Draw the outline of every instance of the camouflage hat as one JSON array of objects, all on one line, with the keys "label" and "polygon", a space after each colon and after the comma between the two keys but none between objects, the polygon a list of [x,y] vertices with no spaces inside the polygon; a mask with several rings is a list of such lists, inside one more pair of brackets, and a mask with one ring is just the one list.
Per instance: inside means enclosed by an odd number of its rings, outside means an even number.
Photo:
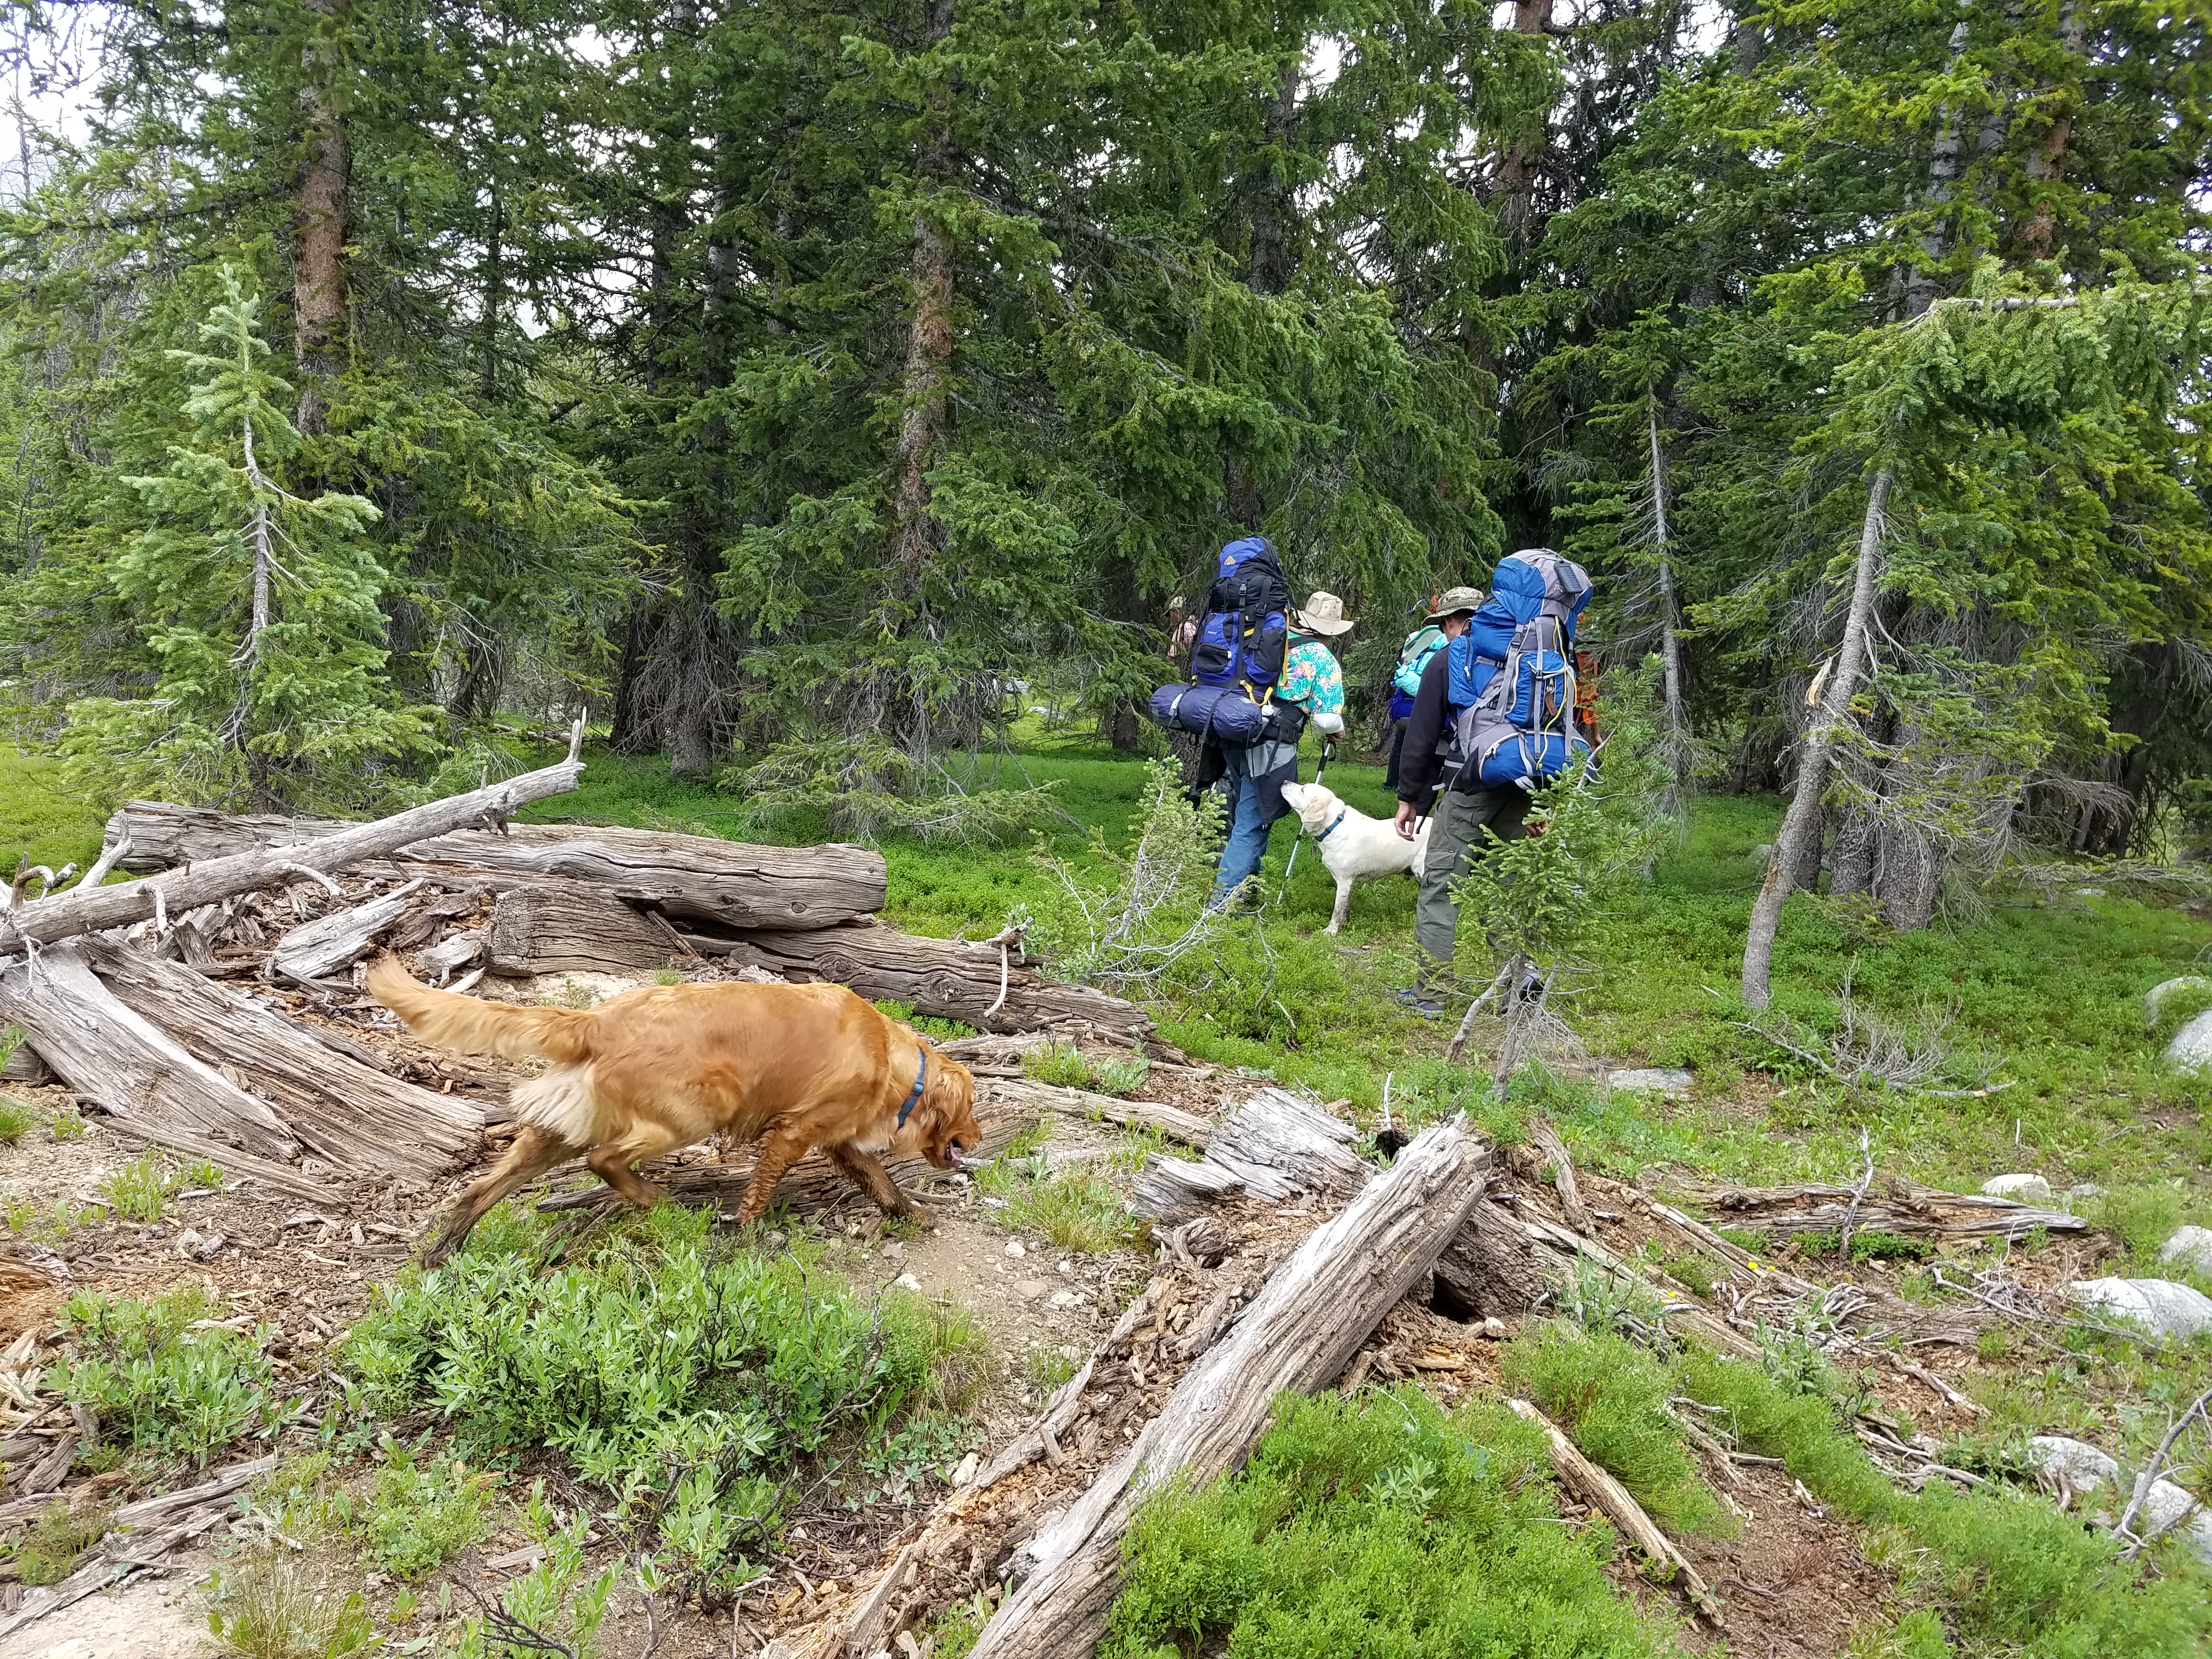
[{"label": "camouflage hat", "polygon": [[1486,596],[1482,590],[1470,586],[1455,586],[1448,589],[1435,600],[1425,620],[1433,623],[1455,615],[1472,616],[1485,603]]}]

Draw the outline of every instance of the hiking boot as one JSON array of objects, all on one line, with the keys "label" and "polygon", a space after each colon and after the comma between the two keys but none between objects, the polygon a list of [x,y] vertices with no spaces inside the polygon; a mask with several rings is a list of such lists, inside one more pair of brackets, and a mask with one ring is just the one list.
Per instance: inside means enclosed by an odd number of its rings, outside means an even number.
[{"label": "hiking boot", "polygon": [[1399,989],[1395,994],[1397,1001],[1425,1019],[1434,1020],[1443,1018],[1447,1010],[1439,994],[1415,988]]}]

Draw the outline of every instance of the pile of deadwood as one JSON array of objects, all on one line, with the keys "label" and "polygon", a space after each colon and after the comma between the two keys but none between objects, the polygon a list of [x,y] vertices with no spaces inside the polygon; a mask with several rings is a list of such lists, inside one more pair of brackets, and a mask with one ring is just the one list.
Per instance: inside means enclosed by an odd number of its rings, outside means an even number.
[{"label": "pile of deadwood", "polygon": [[[1561,1304],[1589,1277],[1637,1285],[1644,1314],[1731,1357],[1756,1358],[1773,1331],[1820,1329],[1830,1353],[1892,1368],[1902,1384],[1926,1390],[1939,1413],[1980,1410],[1909,1353],[1929,1344],[1972,1345],[2006,1313],[1981,1304],[1923,1309],[1880,1287],[1818,1285],[1753,1256],[1683,1211],[1636,1187],[1577,1175],[1557,1135],[1538,1121],[1530,1144],[1494,1154],[1462,1120],[1429,1126],[1380,1167],[1353,1129],[1322,1108],[1268,1087],[1204,1133],[1182,1134],[1203,1157],[1154,1156],[1139,1176],[1133,1200],[1159,1245],[1155,1274],[1079,1371],[1052,1397],[1040,1422],[983,1467],[964,1466],[948,1500],[890,1543],[878,1567],[814,1619],[768,1644],[776,1659],[867,1659],[918,1651],[913,1625],[979,1592],[999,1599],[974,1652],[978,1659],[1060,1659],[1092,1651],[1119,1586],[1121,1538],[1146,1495],[1177,1480],[1201,1486],[1238,1468],[1266,1427],[1280,1390],[1354,1389],[1373,1376],[1485,1383],[1497,1373],[1490,1345],[1532,1310]],[[1857,1188],[1741,1189],[1698,1196],[1783,1236],[1838,1224],[1863,1226],[1938,1241],[2086,1231],[2076,1218],[2003,1200],[1867,1182]],[[1711,1627],[1726,1630],[1726,1606],[1637,1501],[1528,1401],[1510,1406],[1544,1427],[1561,1485],[1579,1503],[1604,1516]],[[1936,1462],[1940,1443],[1869,1404],[1856,1426],[1871,1455],[1901,1483],[1976,1479]],[[1701,1255],[1728,1283],[1703,1298],[1644,1258]],[[1724,1431],[1691,1425],[1689,1434],[1723,1485],[1741,1478]]]},{"label": "pile of deadwood", "polygon": [[[541,975],[683,969],[740,977],[831,981],[990,1030],[1050,1031],[1140,1042],[1150,1024],[1133,1005],[1036,973],[1013,932],[981,944],[910,936],[874,919],[886,889],[881,855],[858,846],[763,847],[646,830],[509,823],[518,808],[575,788],[583,768],[572,755],[555,766],[369,823],[249,816],[134,801],[113,816],[99,864],[71,884],[66,872],[20,872],[0,914],[0,1020],[27,1034],[9,1070],[20,1081],[58,1080],[123,1133],[292,1198],[326,1201],[335,1183],[375,1176],[425,1182],[474,1157],[503,1118],[507,1074],[416,1045],[356,988],[370,955],[393,950],[433,982],[480,994]],[[102,884],[115,869],[143,873],[142,880]]]}]

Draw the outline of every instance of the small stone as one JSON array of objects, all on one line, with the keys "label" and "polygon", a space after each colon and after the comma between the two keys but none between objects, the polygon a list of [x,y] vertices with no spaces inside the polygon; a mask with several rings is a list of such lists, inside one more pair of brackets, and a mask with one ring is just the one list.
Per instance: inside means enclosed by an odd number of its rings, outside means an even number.
[{"label": "small stone", "polygon": [[2184,975],[2162,981],[2146,993],[2143,1000],[2145,1024],[2155,1024],[2170,1003],[2184,999],[2212,998],[2212,978],[2203,975]]},{"label": "small stone", "polygon": [[1764,868],[1771,860],[1776,849],[1772,843],[1761,843],[1750,848],[1747,856],[1755,866]]},{"label": "small stone", "polygon": [[2212,1297],[2184,1285],[2163,1279],[2105,1278],[2073,1283],[2069,1289],[2075,1300],[2094,1311],[2136,1321],[2164,1335],[2186,1338],[2212,1330]]},{"label": "small stone", "polygon": [[1666,1097],[1686,1097],[1692,1086],[1692,1074],[1686,1070],[1677,1068],[1629,1068],[1609,1071],[1605,1078],[1608,1088],[1628,1092],[1655,1094]]},{"label": "small stone", "polygon": [[975,1479],[980,1466],[978,1453],[972,1451],[966,1455],[953,1472],[951,1483],[956,1488],[964,1486]]},{"label": "small stone", "polygon": [[1017,1281],[1014,1287],[1017,1293],[1025,1299],[1034,1300],[1043,1296],[1049,1288],[1046,1281],[1031,1279]]},{"label": "small stone", "polygon": [[1503,1320],[1495,1316],[1485,1317],[1476,1329],[1476,1334],[1483,1339],[1493,1341],[1504,1341],[1508,1335],[1507,1328]]},{"label": "small stone", "polygon": [[884,1259],[896,1261],[903,1259],[905,1253],[905,1248],[902,1243],[895,1240],[886,1243],[882,1246],[880,1253]]},{"label": "small stone", "polygon": [[2102,897],[2106,896],[2106,890],[2100,887],[2090,886],[2082,886],[2072,890],[2075,896],[2083,897]]},{"label": "small stone", "polygon": [[1057,1271],[1063,1275],[1072,1275],[1073,1271],[1073,1265],[1071,1260],[1063,1259],[1058,1263]]},{"label": "small stone", "polygon": [[1010,1240],[1005,1247],[1005,1254],[1011,1258],[1020,1259],[1024,1257],[1027,1252],[1019,1240]]},{"label": "small stone", "polygon": [[896,1287],[917,1294],[922,1292],[923,1287],[920,1280],[910,1273],[902,1273],[892,1281]]},{"label": "small stone", "polygon": [[2104,1188],[2093,1182],[2080,1182],[2069,1187],[2066,1190],[2067,1195],[2073,1198],[2091,1198],[2103,1195]]},{"label": "small stone", "polygon": [[2203,1273],[2212,1274],[2212,1230],[2193,1225],[2185,1225],[2173,1233],[2160,1248],[2155,1255],[2160,1262]]},{"label": "small stone", "polygon": [[1050,1305],[1056,1310],[1064,1310],[1077,1306],[1083,1299],[1078,1293],[1066,1290],[1062,1290],[1054,1293],[1050,1300]]},{"label": "small stone", "polygon": [[772,1248],[781,1248],[788,1243],[788,1236],[785,1231],[779,1230],[772,1230],[766,1236],[766,1242]]},{"label": "small stone", "polygon": [[2052,1198],[2052,1189],[2045,1176],[2031,1173],[2013,1173],[1994,1176],[1983,1184],[1981,1190],[1984,1195],[2003,1198],[2027,1204],[2048,1203]]},{"label": "small stone", "polygon": [[2212,1076],[2212,1008],[2196,1015],[2177,1032],[2166,1050],[2166,1060],[2172,1068],[2185,1073]]}]

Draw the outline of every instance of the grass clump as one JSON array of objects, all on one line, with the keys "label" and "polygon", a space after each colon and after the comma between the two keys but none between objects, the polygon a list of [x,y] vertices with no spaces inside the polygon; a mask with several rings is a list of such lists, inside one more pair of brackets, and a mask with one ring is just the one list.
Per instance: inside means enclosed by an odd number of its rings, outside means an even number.
[{"label": "grass clump", "polygon": [[877,1000],[872,1006],[890,1018],[907,1024],[919,1035],[938,1042],[947,1042],[977,1035],[977,1028],[959,1020],[916,1014],[913,1005],[891,1000]]},{"label": "grass clump", "polygon": [[1638,1659],[1680,1651],[1662,1626],[1614,1595],[1601,1572],[1612,1534],[1601,1526],[1576,1535],[1559,1524],[1548,1494],[1548,1460],[1541,1434],[1496,1402],[1478,1402],[1449,1415],[1414,1387],[1344,1396],[1281,1397],[1275,1422],[1244,1471],[1196,1496],[1170,1489],[1149,1502],[1124,1540],[1125,1579],[1100,1659],[1158,1659],[1204,1650],[1274,1659],[1299,1656],[1389,1654],[1395,1659],[1510,1658],[1573,1653],[1579,1659]]},{"label": "grass clump", "polygon": [[1072,1044],[1057,1042],[1031,1051],[1024,1057],[1023,1066],[1025,1075],[1042,1082],[1126,1098],[1139,1093],[1150,1075],[1150,1062],[1138,1055],[1118,1056],[1102,1062],[1094,1062]]},{"label": "grass clump", "polygon": [[211,1324],[222,1312],[199,1285],[188,1282],[149,1299],[116,1298],[88,1291],[72,1298],[63,1315],[74,1344],[73,1356],[60,1368],[58,1387],[68,1399],[98,1409],[104,1422],[116,1425],[134,1448],[170,1456],[185,1455],[204,1463],[210,1453],[239,1437],[274,1425],[282,1415],[258,1335]]},{"label": "grass clump", "polygon": [[975,1190],[985,1198],[999,1200],[999,1214],[1015,1230],[1045,1237],[1059,1248],[1083,1254],[1101,1254],[1135,1237],[1136,1226],[1121,1194],[1109,1183],[1096,1176],[1075,1172],[1048,1173],[1040,1134],[1018,1136],[1004,1154],[975,1176]]},{"label": "grass clump", "polygon": [[112,1210],[121,1218],[146,1224],[160,1221],[169,1197],[184,1187],[177,1173],[158,1155],[148,1152],[124,1165],[107,1178],[101,1189]]},{"label": "grass clump", "polygon": [[1565,1428],[1583,1452],[1617,1477],[1659,1524],[1674,1532],[1714,1532],[1726,1529],[1728,1516],[1699,1478],[1665,1403],[1674,1390],[1669,1375],[1653,1358],[1620,1336],[1557,1320],[1541,1324],[1510,1344],[1503,1354],[1506,1376]]},{"label": "grass clump", "polygon": [[444,1267],[385,1285],[341,1351],[351,1412],[374,1420],[434,1410],[473,1456],[493,1456],[548,1446],[565,1455],[583,1477],[612,1492],[625,1518],[649,1520],[681,1557],[678,1565],[732,1585],[752,1576],[751,1558],[775,1543],[799,1459],[880,1457],[914,1437],[944,1437],[926,1413],[940,1372],[975,1340],[972,1325],[940,1318],[922,1301],[893,1293],[870,1305],[811,1274],[811,1255],[796,1248],[770,1256],[715,1246],[710,1217],[667,1204],[633,1221],[586,1255],[546,1272],[532,1257],[544,1230],[537,1217],[502,1210],[480,1227],[469,1249]]},{"label": "grass clump", "polygon": [[384,1443],[385,1464],[377,1471],[369,1504],[357,1526],[366,1550],[379,1565],[403,1580],[415,1581],[490,1534],[494,1484],[489,1476],[471,1470],[457,1455],[421,1459],[387,1437]]},{"label": "grass clump", "polygon": [[0,1094],[0,1146],[15,1146],[38,1121],[38,1115],[34,1110],[12,1096]]},{"label": "grass clump", "polygon": [[313,1581],[301,1565],[268,1555],[256,1555],[214,1577],[209,1619],[210,1631],[225,1651],[245,1659],[346,1659],[372,1651],[381,1644],[372,1615],[359,1593],[331,1591]]},{"label": "grass clump", "polygon": [[53,1584],[69,1577],[82,1554],[96,1544],[106,1533],[109,1511],[102,1508],[74,1514],[66,1502],[58,1498],[42,1510],[15,1548],[14,1561],[21,1582],[29,1588]]}]

